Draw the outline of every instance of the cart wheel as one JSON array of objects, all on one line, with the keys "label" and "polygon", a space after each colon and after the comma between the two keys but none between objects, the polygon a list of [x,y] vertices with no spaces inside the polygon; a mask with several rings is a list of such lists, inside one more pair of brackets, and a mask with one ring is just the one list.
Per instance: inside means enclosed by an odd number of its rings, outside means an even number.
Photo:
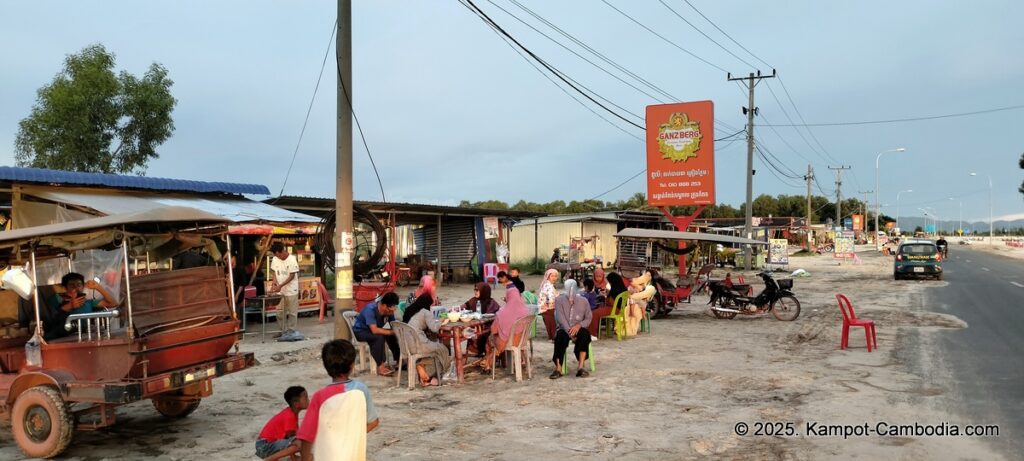
[{"label": "cart wheel", "polygon": [[12,408],[12,431],[16,442],[23,452],[30,457],[51,458],[61,454],[71,442],[74,426],[73,417],[58,391],[52,387],[40,385],[29,389],[18,396]]},{"label": "cart wheel", "polygon": [[201,402],[200,397],[193,400],[185,400],[166,398],[153,398],[152,401],[155,409],[163,416],[171,418],[184,418],[196,410]]}]

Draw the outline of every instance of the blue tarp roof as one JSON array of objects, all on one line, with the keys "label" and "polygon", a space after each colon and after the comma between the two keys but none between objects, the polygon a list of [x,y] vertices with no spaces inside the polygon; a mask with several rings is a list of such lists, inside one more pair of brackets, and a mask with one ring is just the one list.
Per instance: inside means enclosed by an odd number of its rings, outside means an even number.
[{"label": "blue tarp roof", "polygon": [[109,187],[116,188],[190,192],[270,195],[269,189],[265,185],[199,181],[97,173],[89,173],[33,168],[0,166],[0,181]]}]

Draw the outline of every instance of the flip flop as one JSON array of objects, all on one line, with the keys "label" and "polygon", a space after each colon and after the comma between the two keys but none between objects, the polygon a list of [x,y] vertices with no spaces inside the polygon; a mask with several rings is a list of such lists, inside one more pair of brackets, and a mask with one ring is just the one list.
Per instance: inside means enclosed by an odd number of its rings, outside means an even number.
[{"label": "flip flop", "polygon": [[394,370],[391,370],[390,368],[385,372],[380,372],[382,371],[378,370],[378,375],[381,376],[385,377],[389,377],[394,375]]}]

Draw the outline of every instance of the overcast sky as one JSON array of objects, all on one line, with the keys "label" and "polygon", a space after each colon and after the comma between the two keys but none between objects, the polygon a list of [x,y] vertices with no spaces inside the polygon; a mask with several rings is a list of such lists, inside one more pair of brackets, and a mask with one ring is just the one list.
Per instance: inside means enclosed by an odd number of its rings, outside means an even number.
[{"label": "overcast sky", "polygon": [[[599,195],[645,168],[644,145],[581,106],[543,77],[457,1],[353,1],[353,100],[390,201],[450,204],[463,200],[581,200]],[[176,130],[149,168],[148,176],[266,184],[276,195],[295,147],[336,16],[334,1],[27,1],[3,0],[0,9],[0,164],[12,164],[17,122],[29,114],[38,89],[58,73],[65,55],[99,42],[117,55],[117,67],[139,75],[154,61],[167,66],[174,84]],[[968,112],[1024,104],[1024,62],[1019,51],[1024,39],[1024,1],[776,2],[690,0],[692,4],[743,46],[774,67],[807,124],[875,120]],[[902,146],[908,152],[882,156],[880,200],[893,216],[899,189],[902,216],[921,215],[918,207],[931,207],[943,219],[956,219],[962,198],[964,220],[988,220],[988,174],[993,178],[995,216],[1024,215],[1024,201],[1017,191],[1024,174],[1016,165],[1024,148],[1020,132],[1024,109],[917,122],[794,129],[757,127],[756,136],[783,164],[801,176],[811,162],[825,192],[835,191],[835,175],[827,166],[849,165],[842,187],[844,197],[874,188],[876,154]],[[656,32],[712,64],[700,62],[627,19],[601,1],[520,1],[533,11],[681,101],[714,100],[718,138],[744,128],[746,94],[718,68],[745,75],[752,68],[693,30],[658,1],[608,1]],[[500,11],[497,4],[580,51],[507,0],[476,3],[534,52],[576,80],[635,115],[657,101],[608,76]],[[285,194],[333,197],[336,83],[333,48]],[[719,202],[738,206],[745,199],[745,142],[717,142],[717,194]],[[772,91],[795,122],[801,122],[777,79],[757,86],[758,124],[790,124]],[[713,28],[682,0],[664,2],[736,55],[766,72],[771,70]],[[754,194],[804,194],[803,179],[780,181],[758,158]],[[380,193],[364,149],[356,138],[355,198],[379,201]],[[646,189],[642,176],[600,198],[615,201]],[[644,87],[588,54],[583,54],[636,86]],[[641,131],[620,122],[621,129],[642,137]]]}]

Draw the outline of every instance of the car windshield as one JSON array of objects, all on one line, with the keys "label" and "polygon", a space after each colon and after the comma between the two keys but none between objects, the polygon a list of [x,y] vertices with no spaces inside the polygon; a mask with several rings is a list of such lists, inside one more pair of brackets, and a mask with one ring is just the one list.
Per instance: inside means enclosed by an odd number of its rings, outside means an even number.
[{"label": "car windshield", "polygon": [[936,253],[936,249],[934,245],[928,244],[908,244],[902,246],[900,250],[901,254],[912,255],[930,255]]}]

